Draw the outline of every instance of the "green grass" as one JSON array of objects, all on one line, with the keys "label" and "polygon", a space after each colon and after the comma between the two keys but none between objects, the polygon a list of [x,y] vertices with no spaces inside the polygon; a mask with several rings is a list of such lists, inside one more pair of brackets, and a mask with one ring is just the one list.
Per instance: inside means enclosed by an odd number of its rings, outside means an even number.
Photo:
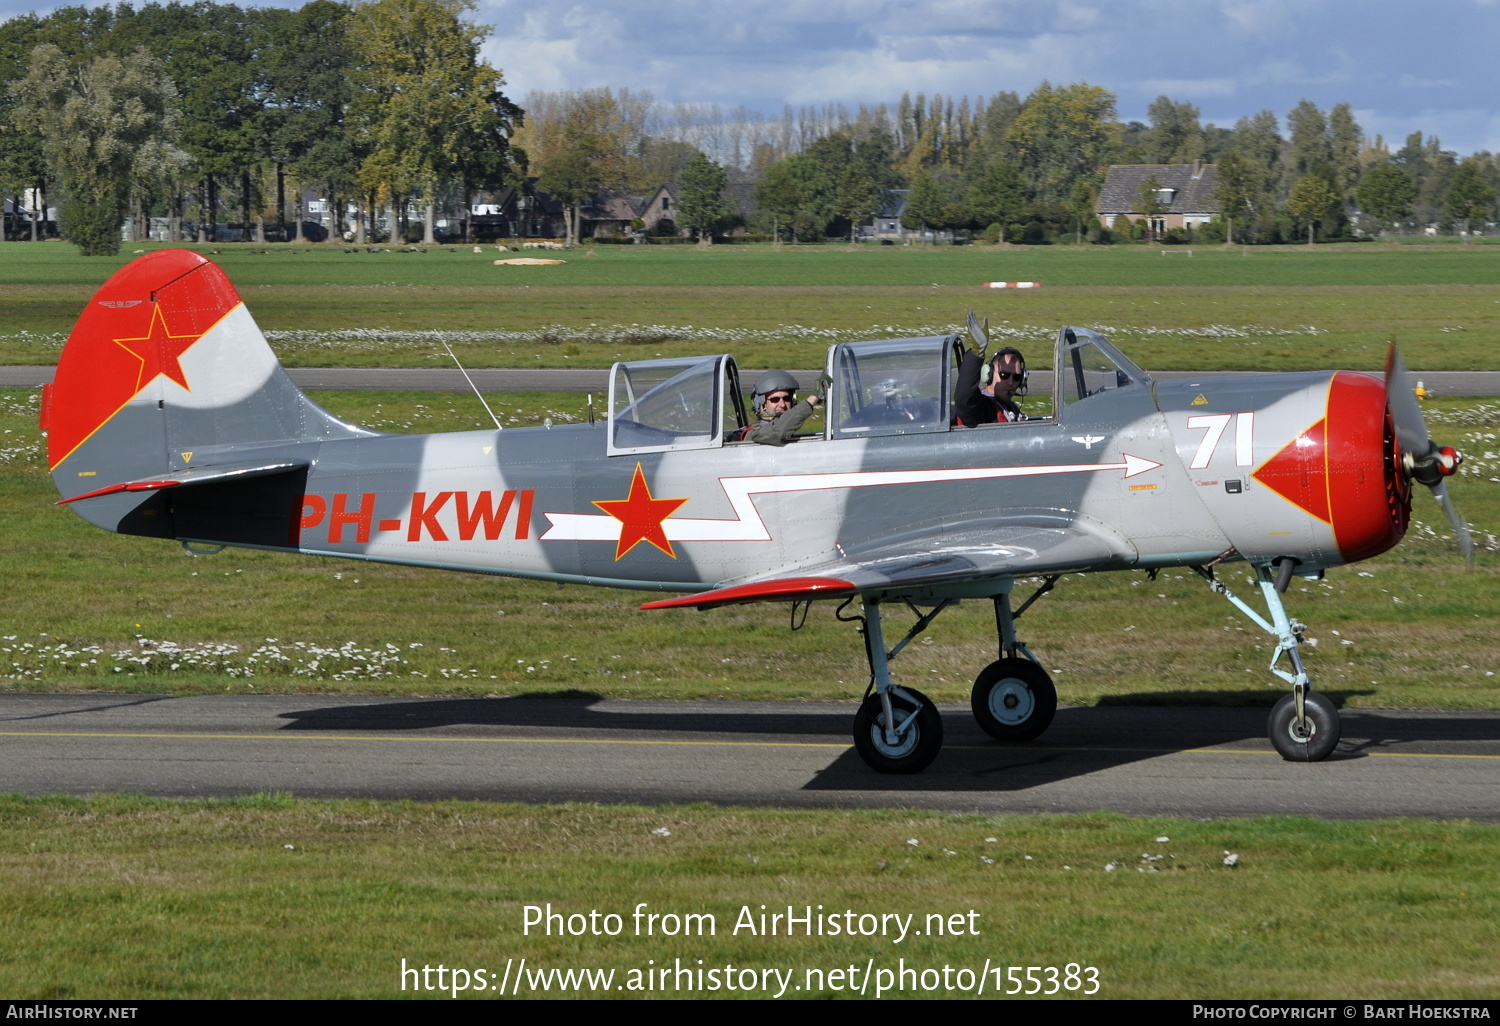
[{"label": "green grass", "polygon": [[[1440,284],[1492,284],[1500,275],[1500,245],[1402,247],[1397,245],[1241,247],[1195,246],[1191,250],[1169,247],[992,247],[768,246],[668,247],[586,246],[565,254],[562,267],[495,267],[496,247],[436,246],[393,250],[381,247],[220,245],[186,247],[212,256],[240,287],[312,284],[356,286],[672,286],[887,286],[974,285],[993,280],[1036,280],[1048,287],[1089,285],[1152,286],[1242,285],[1249,286]],[[140,250],[163,248],[159,243],[124,247],[117,258],[83,258],[70,246],[56,244],[0,243],[0,284],[98,284]]]},{"label": "green grass", "polygon": [[[447,366],[437,331],[471,367],[601,367],[619,359],[732,351],[743,366],[820,366],[830,341],[960,331],[965,311],[973,308],[1031,355],[1032,366],[1047,367],[1057,326],[1070,323],[1104,330],[1142,365],[1157,370],[1380,368],[1388,337],[1400,341],[1410,366],[1435,371],[1493,367],[1500,322],[1500,247],[1274,249],[1230,252],[1196,250],[1192,260],[1177,251],[1043,248],[894,250],[836,247],[600,248],[587,250],[565,268],[502,269],[469,252],[349,254],[334,250],[225,249],[219,257],[286,364],[297,366]],[[54,363],[63,339],[96,286],[121,261],[87,262],[68,247],[0,243],[0,363]],[[1020,292],[983,289],[984,279],[1038,277],[1047,288]],[[1033,260],[1039,271],[994,270],[985,262]]]},{"label": "green grass", "polygon": [[[1290,818],[1207,822],[1097,815],[1064,818],[956,816],[908,811],[799,811],[436,803],[298,802],[284,795],[182,803],[138,798],[0,799],[0,921],[25,954],[0,962],[0,990],[18,999],[399,997],[402,965],[486,970],[486,984],[524,956],[530,969],[613,969],[619,985],[653,964],[778,969],[805,985],[806,970],[856,967],[983,970],[983,966],[1094,966],[1102,998],[1487,999],[1495,994],[1500,876],[1476,870],[1500,856],[1500,828],[1463,823],[1319,823]],[[762,907],[905,914],[922,930],[929,915],[959,916],[963,934],[892,939],[733,934],[743,907],[758,917]],[[615,938],[522,932],[527,904],[556,912],[619,914],[623,929]],[[713,936],[635,936],[632,913],[641,902],[649,912],[714,916]]]},{"label": "green grass", "polygon": [[[800,632],[789,632],[784,606],[742,606],[713,611],[638,612],[636,606],[654,595],[244,550],[195,559],[167,541],[108,535],[59,506],[40,460],[33,391],[0,394],[0,452],[10,455],[0,474],[0,527],[8,541],[2,560],[7,582],[28,600],[8,610],[0,648],[2,686],[29,689],[100,689],[180,693],[275,691],[479,695],[574,691],[615,697],[856,698],[866,681],[859,637],[820,603]],[[1466,570],[1443,536],[1448,526],[1430,497],[1418,495],[1414,526],[1403,545],[1380,559],[1332,571],[1324,582],[1295,582],[1288,596],[1288,612],[1308,623],[1319,647],[1305,652],[1316,684],[1347,706],[1500,709],[1500,638],[1495,635],[1500,459],[1495,450],[1500,411],[1494,403],[1451,401],[1428,405],[1434,432],[1468,452],[1467,474],[1452,481],[1453,498],[1476,529],[1478,565]],[[1138,574],[1072,575],[1023,618],[1021,634],[1054,672],[1063,702],[1271,704],[1282,688],[1265,670],[1270,642],[1186,570],[1165,572],[1154,582]],[[965,702],[974,676],[993,656],[993,615],[982,601],[946,613],[894,663],[895,676],[944,702]],[[475,399],[457,394],[321,393],[316,398],[342,416],[391,431],[469,429],[488,423]],[[578,396],[503,395],[497,413],[518,423],[581,416]],[[188,651],[137,662],[164,641]],[[323,656],[312,671],[312,649],[336,650],[348,643],[353,656]],[[1245,593],[1243,568],[1229,569],[1225,579]]]}]

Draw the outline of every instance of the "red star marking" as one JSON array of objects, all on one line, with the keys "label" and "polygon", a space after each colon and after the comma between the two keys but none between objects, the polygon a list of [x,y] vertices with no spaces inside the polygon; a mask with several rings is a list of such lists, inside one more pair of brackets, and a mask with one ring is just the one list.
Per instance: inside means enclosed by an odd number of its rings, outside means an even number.
[{"label": "red star marking", "polygon": [[622,500],[596,501],[592,503],[622,523],[615,556],[616,562],[642,541],[648,542],[672,558],[677,558],[661,522],[689,500],[685,498],[661,499],[652,497],[641,466],[638,461],[633,477],[628,498]]},{"label": "red star marking", "polygon": [[161,303],[153,303],[152,319],[147,336],[140,338],[113,339],[115,343],[142,362],[135,388],[135,394],[159,376],[166,376],[177,383],[185,390],[190,390],[180,363],[181,354],[200,338],[202,334],[172,335],[166,326]]}]

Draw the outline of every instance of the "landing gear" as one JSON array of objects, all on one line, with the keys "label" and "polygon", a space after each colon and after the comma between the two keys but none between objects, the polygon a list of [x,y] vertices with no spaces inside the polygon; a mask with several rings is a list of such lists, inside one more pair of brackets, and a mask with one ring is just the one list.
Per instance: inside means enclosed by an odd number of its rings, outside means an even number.
[{"label": "landing gear", "polygon": [[864,628],[864,640],[871,673],[871,687],[855,718],[853,738],[856,751],[873,770],[882,773],[916,773],[926,768],[941,751],[943,731],[941,716],[931,700],[917,690],[892,685],[887,664],[944,609],[956,601],[946,599],[929,613],[920,617],[904,638],[889,653],[885,650],[879,597],[866,596],[863,601],[863,618]]},{"label": "landing gear", "polygon": [[1298,720],[1295,695],[1286,695],[1274,706],[1268,722],[1271,743],[1286,761],[1318,762],[1333,752],[1340,737],[1340,719],[1337,710],[1329,699],[1320,693],[1309,692],[1304,695],[1304,716]]},{"label": "landing gear", "polygon": [[992,737],[1002,741],[1027,741],[1039,736],[1050,724],[1056,710],[1056,690],[1051,678],[1039,664],[1021,658],[1005,658],[990,664],[976,677],[971,696],[971,707],[978,725]]},{"label": "landing gear", "polygon": [[[899,774],[917,773],[926,768],[937,756],[942,747],[943,729],[940,713],[926,696],[913,689],[892,686],[886,695],[872,694],[865,699],[856,715],[853,736],[856,749],[865,762],[877,772]],[[886,711],[887,701],[890,708],[889,718]]]},{"label": "landing gear", "polygon": [[[916,773],[928,766],[940,752],[943,733],[941,716],[930,700],[919,691],[891,684],[888,663],[946,608],[957,603],[957,599],[943,599],[926,614],[919,614],[916,623],[890,652],[885,650],[881,614],[882,596],[863,597],[863,616],[844,616],[842,606],[837,614],[841,620],[861,620],[871,676],[870,687],[854,722],[854,742],[857,752],[871,768],[880,773]],[[1001,658],[978,674],[971,697],[972,710],[982,729],[997,739],[1012,741],[1029,740],[1044,732],[1056,711],[1056,690],[1050,677],[1016,636],[1013,623],[1035,600],[1052,588],[1058,578],[1052,575],[1019,609],[1012,612],[1009,599],[1010,581],[1003,582],[1004,590],[993,597]],[[916,608],[908,599],[906,605],[916,614]]]},{"label": "landing gear", "polygon": [[[1281,596],[1296,571],[1297,561],[1285,556],[1268,565],[1256,566],[1257,582],[1271,617],[1268,621],[1216,579],[1210,567],[1192,567],[1216,592],[1221,594],[1253,621],[1278,640],[1269,667],[1272,673],[1292,685],[1293,691],[1275,703],[1269,722],[1269,735],[1272,745],[1287,761],[1320,761],[1332,753],[1340,737],[1340,719],[1337,709],[1328,698],[1311,690],[1310,679],[1303,666],[1298,650],[1306,626],[1286,616]],[[1282,670],[1278,665],[1283,655],[1289,659],[1291,670]]]}]

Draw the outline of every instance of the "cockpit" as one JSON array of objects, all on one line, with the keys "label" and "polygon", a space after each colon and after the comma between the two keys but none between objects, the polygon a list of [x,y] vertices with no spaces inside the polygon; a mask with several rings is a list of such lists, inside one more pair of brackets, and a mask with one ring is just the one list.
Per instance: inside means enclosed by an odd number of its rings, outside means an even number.
[{"label": "cockpit", "polygon": [[[966,341],[959,335],[839,343],[829,348],[824,369],[832,383],[823,408],[823,430],[801,435],[801,441],[846,439],[970,430],[956,425],[953,396]],[[718,448],[729,443],[750,420],[734,357],[723,355],[621,362],[614,365],[610,374],[608,451],[612,455]],[[1067,327],[1057,335],[1050,389],[1039,392],[1035,385],[1048,376],[1036,371],[1026,409],[1031,426],[1066,422],[1078,406],[1110,393],[1150,397],[1153,380],[1101,335],[1088,329]],[[997,424],[976,429],[1013,429],[1015,424]]]}]

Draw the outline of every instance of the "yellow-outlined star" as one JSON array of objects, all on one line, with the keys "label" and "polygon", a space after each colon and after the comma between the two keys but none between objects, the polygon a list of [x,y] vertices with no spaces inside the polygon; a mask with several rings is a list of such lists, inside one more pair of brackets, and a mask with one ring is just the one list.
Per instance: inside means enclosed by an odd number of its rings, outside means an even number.
[{"label": "yellow-outlined star", "polygon": [[622,500],[594,501],[594,505],[619,521],[621,526],[615,557],[617,562],[640,542],[648,542],[672,558],[677,558],[670,541],[666,536],[662,521],[687,502],[687,498],[658,499],[652,497],[644,476],[642,465],[637,462],[628,497]]},{"label": "yellow-outlined star", "polygon": [[181,355],[200,338],[202,334],[173,335],[166,325],[161,302],[154,302],[152,316],[147,336],[111,340],[142,362],[134,391],[138,393],[158,376],[166,376],[186,390],[190,390],[180,363]]}]

